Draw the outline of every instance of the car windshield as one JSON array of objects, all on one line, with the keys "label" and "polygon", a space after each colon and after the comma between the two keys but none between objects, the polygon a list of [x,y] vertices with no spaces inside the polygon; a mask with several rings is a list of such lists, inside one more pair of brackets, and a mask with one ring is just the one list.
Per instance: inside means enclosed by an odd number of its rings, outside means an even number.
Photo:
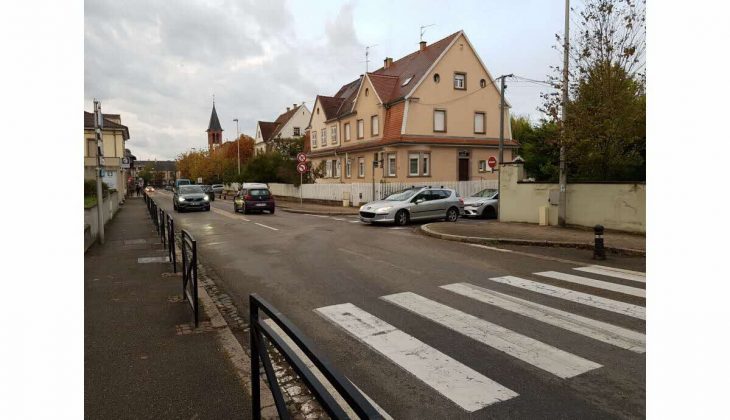
[{"label": "car windshield", "polygon": [[251,189],[250,191],[249,189],[249,194],[253,196],[269,196],[270,194],[268,190],[264,189]]},{"label": "car windshield", "polygon": [[481,191],[476,193],[475,194],[471,196],[474,197],[491,198],[497,193],[497,189],[485,189]]},{"label": "car windshield", "polygon": [[202,188],[198,185],[185,185],[179,187],[180,194],[181,194],[202,193],[204,193],[203,192]]},{"label": "car windshield", "polygon": [[414,194],[420,190],[420,188],[409,188],[392,194],[385,198],[386,201],[405,201],[410,199]]}]

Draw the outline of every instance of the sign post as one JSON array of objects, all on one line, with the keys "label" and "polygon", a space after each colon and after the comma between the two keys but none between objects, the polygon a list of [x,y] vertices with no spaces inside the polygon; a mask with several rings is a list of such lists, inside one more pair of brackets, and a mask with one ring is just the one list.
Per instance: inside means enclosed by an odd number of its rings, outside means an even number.
[{"label": "sign post", "polygon": [[97,175],[96,179],[97,183],[97,195],[98,233],[99,243],[103,245],[105,241],[104,229],[102,179],[105,163],[103,153],[103,139],[102,135],[103,123],[103,116],[100,102],[96,99],[94,99],[94,127],[97,149]]},{"label": "sign post", "polygon": [[300,184],[299,188],[300,202],[300,207],[303,203],[302,195],[303,183],[303,175],[307,170],[307,163],[306,165],[307,158],[305,153],[301,152],[298,153],[296,158],[298,163],[297,164],[297,170],[300,175]]}]

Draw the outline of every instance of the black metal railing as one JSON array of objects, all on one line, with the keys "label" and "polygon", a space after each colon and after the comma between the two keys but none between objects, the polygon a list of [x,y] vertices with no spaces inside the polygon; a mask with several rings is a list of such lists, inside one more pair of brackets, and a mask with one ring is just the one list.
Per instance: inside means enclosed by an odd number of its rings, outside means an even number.
[{"label": "black metal railing", "polygon": [[316,351],[311,341],[290,321],[270,304],[256,294],[251,294],[249,298],[250,310],[250,338],[251,360],[252,404],[253,419],[257,420],[261,418],[260,383],[260,361],[263,366],[275,403],[280,418],[286,419],[290,418],[281,390],[276,378],[270,358],[266,350],[267,341],[275,346],[304,382],[329,416],[335,419],[345,419],[349,417],[342,407],[337,403],[332,395],[297,354],[272,327],[260,319],[258,311],[263,311],[305,354],[323,374],[358,417],[364,419],[383,419],[375,408],[353,384],[333,368],[328,360]]},{"label": "black metal railing", "polygon": [[167,238],[165,230],[166,224],[166,214],[163,208],[158,208],[158,233],[160,237],[160,240],[163,246],[166,247]]},{"label": "black metal railing", "polygon": [[168,213],[166,216],[167,244],[169,260],[172,262],[173,268],[173,272],[176,273],[176,263],[175,240],[175,235],[174,220]]},{"label": "black metal railing", "polygon": [[185,230],[181,228],[181,251],[183,263],[182,267],[183,289],[183,299],[188,301],[193,311],[195,324],[196,329],[198,326],[199,311],[198,296],[197,257],[197,247],[196,240]]}]

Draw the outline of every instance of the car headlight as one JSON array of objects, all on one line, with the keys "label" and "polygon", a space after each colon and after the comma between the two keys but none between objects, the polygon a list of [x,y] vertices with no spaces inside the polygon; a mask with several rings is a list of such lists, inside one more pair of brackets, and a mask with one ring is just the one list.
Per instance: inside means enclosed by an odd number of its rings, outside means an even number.
[{"label": "car headlight", "polygon": [[180,202],[184,202],[185,200],[185,198],[183,197],[178,197],[178,201]]},{"label": "car headlight", "polygon": [[209,201],[209,199],[208,195],[206,195],[203,197],[204,201]]},{"label": "car headlight", "polygon": [[389,207],[385,207],[377,209],[375,212],[377,214],[387,214],[392,208],[390,205]]}]

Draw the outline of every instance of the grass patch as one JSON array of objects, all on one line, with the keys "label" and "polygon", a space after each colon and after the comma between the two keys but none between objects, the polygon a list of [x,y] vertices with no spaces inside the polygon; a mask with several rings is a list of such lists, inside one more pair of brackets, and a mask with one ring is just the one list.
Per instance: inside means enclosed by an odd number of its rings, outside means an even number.
[{"label": "grass patch", "polygon": [[87,209],[88,209],[96,205],[97,203],[97,201],[96,196],[85,196],[84,199],[84,208]]}]

